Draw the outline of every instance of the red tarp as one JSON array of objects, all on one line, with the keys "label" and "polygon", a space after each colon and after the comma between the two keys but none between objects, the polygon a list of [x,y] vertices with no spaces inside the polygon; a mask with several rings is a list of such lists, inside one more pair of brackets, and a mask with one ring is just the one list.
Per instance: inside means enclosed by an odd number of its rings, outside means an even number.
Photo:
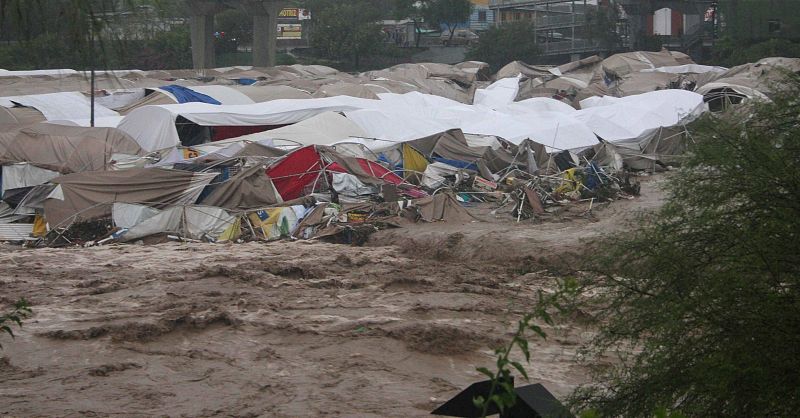
[{"label": "red tarp", "polygon": [[266,131],[282,127],[287,125],[262,125],[258,126],[216,126],[212,127],[212,137],[211,141],[214,142],[223,140]]},{"label": "red tarp", "polygon": [[[320,155],[314,146],[308,146],[290,153],[286,158],[267,170],[267,175],[272,179],[273,183],[284,200],[292,200],[303,196],[311,192],[305,188],[317,180],[320,172],[323,168]],[[404,183],[403,179],[391,171],[376,162],[361,158],[355,158],[363,171],[369,175],[388,183],[399,185]],[[343,166],[335,162],[325,167],[325,171],[346,173],[348,172]],[[422,197],[428,195],[416,188],[402,190],[402,192],[414,197]]]},{"label": "red tarp", "polygon": [[404,180],[383,166],[373,161],[368,160],[361,158],[357,158],[359,164],[365,172],[386,182],[397,185],[402,184]]},{"label": "red tarp", "polygon": [[281,161],[267,170],[267,175],[272,179],[273,183],[283,199],[288,200],[296,199],[305,195],[304,191],[305,187],[314,182],[317,178],[322,167],[320,154],[316,150],[314,146],[308,146],[299,149],[289,154]]}]

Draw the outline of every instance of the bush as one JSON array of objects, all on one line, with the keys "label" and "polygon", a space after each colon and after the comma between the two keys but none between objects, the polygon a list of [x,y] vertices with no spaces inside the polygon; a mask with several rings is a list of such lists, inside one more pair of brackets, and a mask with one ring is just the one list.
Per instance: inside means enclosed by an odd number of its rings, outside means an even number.
[{"label": "bush", "polygon": [[776,96],[773,103],[758,104],[737,116],[709,116],[695,128],[694,145],[685,165],[669,182],[669,197],[662,210],[644,220],[644,225],[603,242],[589,268],[601,275],[594,284],[605,297],[599,315],[604,321],[588,352],[595,361],[605,354],[622,353],[622,357],[604,370],[597,370],[595,385],[578,391],[574,400],[580,408],[593,407],[605,416],[643,417],[659,407],[674,408],[690,416],[744,417],[769,416],[794,416],[800,407],[800,304],[800,177],[796,174],[800,156],[800,77],[792,76],[791,87]]},{"label": "bush", "polygon": [[722,38],[715,46],[713,50],[713,60],[715,65],[727,66],[730,67],[757,61],[763,58],[770,57],[780,57],[795,58],[800,57],[800,43],[791,41],[786,39],[773,39],[748,45],[743,45],[741,41],[735,41],[729,38]]},{"label": "bush", "polygon": [[532,23],[524,22],[515,22],[496,27],[492,27],[481,35],[479,42],[468,50],[467,59],[487,62],[495,72],[508,63],[516,60],[533,63],[540,54],[540,48],[534,43],[535,35],[535,29]]}]

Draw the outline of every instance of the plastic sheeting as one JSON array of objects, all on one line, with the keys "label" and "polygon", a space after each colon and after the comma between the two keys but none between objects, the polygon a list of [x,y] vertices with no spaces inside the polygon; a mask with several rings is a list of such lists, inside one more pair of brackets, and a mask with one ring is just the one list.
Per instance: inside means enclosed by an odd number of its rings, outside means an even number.
[{"label": "plastic sheeting", "polygon": [[355,197],[374,194],[378,193],[380,191],[375,187],[366,185],[359,180],[356,176],[346,173],[332,173],[332,187],[338,194],[351,197]]},{"label": "plastic sheeting", "polygon": [[217,105],[221,104],[219,101],[207,95],[183,86],[177,85],[160,86],[160,89],[169,92],[177,101],[177,103],[187,103],[196,102]]},{"label": "plastic sheeting", "polygon": [[308,146],[293,152],[280,162],[270,167],[267,173],[270,178],[283,199],[290,200],[298,198],[306,194],[304,189],[319,178],[322,168],[323,168],[320,155],[313,146]]},{"label": "plastic sheeting", "polygon": [[489,86],[485,89],[480,89],[476,90],[474,98],[474,104],[494,109],[504,107],[512,103],[516,98],[519,91],[519,86],[520,76],[515,77],[505,78],[497,81]]},{"label": "plastic sheeting", "polygon": [[236,224],[237,219],[222,208],[203,206],[176,206],[161,210],[155,209],[140,205],[123,203],[115,203],[112,210],[112,217],[116,226],[129,229],[120,236],[120,241],[129,241],[161,233],[170,233],[197,240],[208,239],[212,241],[218,241],[228,230]]},{"label": "plastic sheeting", "polygon": [[8,190],[30,187],[44,184],[61,175],[57,171],[53,171],[41,168],[25,163],[7,165],[3,166],[2,177],[2,195]]},{"label": "plastic sheeting", "polygon": [[283,207],[279,208],[271,208],[259,210],[248,214],[248,218],[253,227],[262,234],[264,239],[272,240],[291,235],[297,227],[300,219],[298,216],[299,210],[296,210],[292,207]]},{"label": "plastic sheeting", "polygon": [[608,141],[614,142],[630,140],[643,137],[662,127],[670,127],[686,123],[697,117],[706,110],[702,95],[692,92],[681,90],[662,90],[608,101],[576,112],[576,118],[585,123],[600,137]]},{"label": "plastic sheeting", "polygon": [[711,72],[716,73],[722,73],[728,70],[727,68],[718,66],[712,66],[696,64],[684,64],[686,65],[668,66],[653,68],[642,69],[641,72],[660,72],[674,74],[699,74]]},{"label": "plastic sheeting", "polygon": [[231,143],[247,141],[261,143],[265,141],[265,145],[272,145],[272,141],[279,140],[291,142],[301,145],[330,145],[354,137],[362,137],[368,134],[351,120],[336,112],[325,112],[295,124],[271,130],[215,142],[199,148],[203,148],[226,146]]},{"label": "plastic sheeting", "polygon": [[[78,92],[63,92],[61,93],[53,93],[34,95],[5,97],[0,99],[0,105],[7,107],[8,102],[16,103],[22,106],[31,107],[40,111],[47,120],[66,120],[88,118],[91,113],[91,104],[89,98]],[[95,117],[109,117],[118,116],[120,115],[116,112],[96,103],[95,106]]]},{"label": "plastic sheeting", "polygon": [[371,106],[371,100],[346,97],[333,97],[307,100],[299,99],[286,99],[248,105],[219,106],[200,103],[191,103],[172,105],[148,106],[133,110],[119,125],[119,128],[128,133],[147,151],[154,151],[174,147],[181,143],[175,124],[177,117],[181,116],[194,123],[203,126],[250,126],[283,125],[296,123],[328,111],[347,111]]},{"label": "plastic sheeting", "polygon": [[190,89],[212,98],[221,104],[226,105],[243,105],[256,103],[252,99],[245,94],[235,89],[228,86],[216,85],[209,85],[207,86],[192,86]]}]

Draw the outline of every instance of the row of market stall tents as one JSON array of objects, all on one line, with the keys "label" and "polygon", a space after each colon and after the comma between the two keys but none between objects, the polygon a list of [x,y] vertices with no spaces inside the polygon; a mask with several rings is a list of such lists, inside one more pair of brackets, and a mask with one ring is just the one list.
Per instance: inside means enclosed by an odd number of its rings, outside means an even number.
[{"label": "row of market stall tents", "polygon": [[[373,226],[400,225],[406,222],[473,219],[458,202],[496,200],[502,206],[511,198],[517,218],[543,214],[546,205],[595,193],[615,184],[621,169],[655,170],[678,162],[688,140],[685,125],[707,110],[708,103],[723,97],[726,105],[768,99],[784,71],[800,70],[799,60],[771,59],[729,70],[696,65],[680,54],[665,51],[615,55],[605,60],[594,57],[550,69],[512,62],[489,81],[485,64],[470,62],[459,65],[411,64],[354,76],[319,66],[221,69],[211,78],[174,80],[177,74],[138,72],[109,74],[104,83],[141,83],[136,87],[106,90],[96,110],[101,127],[87,128],[88,101],[83,91],[64,91],[0,97],[5,122],[0,129],[3,197],[2,222],[33,222],[30,229],[13,228],[17,239],[26,232],[48,237],[47,242],[136,240],[157,234],[212,241],[345,235],[348,241]],[[0,71],[0,82],[21,92],[81,85],[81,75],[62,70],[27,73]]]}]

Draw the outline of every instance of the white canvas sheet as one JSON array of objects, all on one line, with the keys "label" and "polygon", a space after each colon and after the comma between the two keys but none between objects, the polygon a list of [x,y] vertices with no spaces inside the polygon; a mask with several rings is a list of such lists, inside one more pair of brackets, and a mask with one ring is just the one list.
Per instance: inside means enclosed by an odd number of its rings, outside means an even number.
[{"label": "white canvas sheet", "polygon": [[[61,92],[35,95],[19,96],[15,96],[0,98],[0,104],[7,107],[9,101],[20,105],[34,108],[41,112],[47,120],[67,120],[87,118],[91,115],[91,107],[90,100],[85,96],[78,92]],[[95,118],[120,116],[118,113],[95,102]]]},{"label": "white canvas sheet", "polygon": [[496,81],[485,89],[476,89],[474,97],[473,105],[484,106],[493,109],[504,107],[515,101],[519,91],[519,76],[501,79]]},{"label": "white canvas sheet", "polygon": [[160,233],[172,233],[193,239],[199,239],[210,238],[215,241],[229,228],[233,225],[236,219],[223,209],[215,207],[201,206],[174,206],[161,211],[152,208],[136,209],[136,205],[115,203],[113,207],[112,216],[117,226],[128,225],[129,230],[121,237],[121,241],[129,241]]},{"label": "white canvas sheet", "polygon": [[294,142],[300,145],[329,145],[353,137],[364,137],[368,134],[351,120],[336,112],[325,112],[295,124],[267,131],[216,142],[200,148],[204,150],[210,147],[225,147],[233,143],[245,141],[263,143],[270,146],[276,140],[281,140]]},{"label": "white canvas sheet", "polygon": [[706,110],[702,95],[684,90],[661,90],[612,100],[608,104],[595,106],[580,110],[576,114],[576,118],[584,123],[601,138],[611,142],[625,141],[640,138],[661,127],[667,127],[679,125],[692,120],[697,117]]},{"label": "white canvas sheet", "polygon": [[507,113],[538,112],[542,111],[551,112],[558,112],[568,114],[572,114],[578,110],[562,101],[546,97],[534,97],[510,104],[501,110]]},{"label": "white canvas sheet", "polygon": [[20,188],[36,186],[46,183],[52,179],[61,175],[59,172],[49,170],[41,168],[26,163],[3,165],[2,178],[2,193],[8,190]]},{"label": "white canvas sheet", "polygon": [[718,73],[722,73],[728,70],[728,68],[716,66],[711,66],[696,64],[684,64],[686,65],[674,66],[668,66],[641,70],[641,72],[658,72],[674,74],[701,74],[711,72]]},{"label": "white canvas sheet", "polygon": [[[95,119],[95,127],[111,127],[116,128],[124,117],[122,116],[114,116],[110,117],[101,117]],[[91,120],[87,118],[83,119],[63,120],[57,120],[47,121],[47,123],[64,125],[90,127],[91,125]]]},{"label": "white canvas sheet", "polygon": [[285,99],[247,105],[214,105],[202,103],[190,103],[170,105],[146,106],[136,109],[124,118],[118,127],[129,134],[147,151],[154,151],[178,146],[180,142],[175,125],[176,117],[181,116],[199,125],[206,126],[248,126],[293,124],[328,111],[345,111],[374,106],[374,100],[338,96],[329,98],[309,99]]}]

